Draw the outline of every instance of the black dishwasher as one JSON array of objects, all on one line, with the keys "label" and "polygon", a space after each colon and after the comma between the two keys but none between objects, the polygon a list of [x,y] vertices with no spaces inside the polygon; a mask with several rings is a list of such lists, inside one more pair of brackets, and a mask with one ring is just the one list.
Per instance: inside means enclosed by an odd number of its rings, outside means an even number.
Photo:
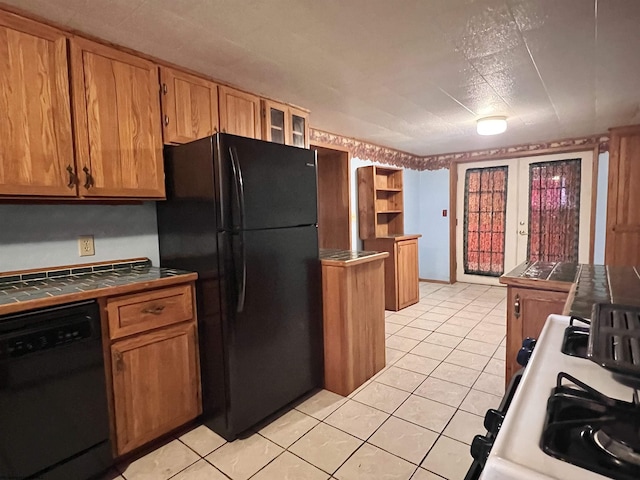
[{"label": "black dishwasher", "polygon": [[99,312],[96,301],[88,301],[0,317],[0,478],[63,480],[84,480],[103,472],[113,464],[109,439],[109,427]]}]

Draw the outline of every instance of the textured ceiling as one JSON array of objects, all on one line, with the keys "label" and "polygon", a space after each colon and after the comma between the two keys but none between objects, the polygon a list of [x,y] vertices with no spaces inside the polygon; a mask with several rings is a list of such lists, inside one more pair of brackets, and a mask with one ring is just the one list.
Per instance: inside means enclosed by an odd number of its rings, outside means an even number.
[{"label": "textured ceiling", "polygon": [[[640,0],[210,0],[1,0],[51,20],[201,72],[242,88],[310,108],[313,127],[422,155],[469,150],[600,133],[613,126],[640,123]],[[507,115],[510,129],[497,137],[479,137],[475,132],[475,119],[489,115]]]}]

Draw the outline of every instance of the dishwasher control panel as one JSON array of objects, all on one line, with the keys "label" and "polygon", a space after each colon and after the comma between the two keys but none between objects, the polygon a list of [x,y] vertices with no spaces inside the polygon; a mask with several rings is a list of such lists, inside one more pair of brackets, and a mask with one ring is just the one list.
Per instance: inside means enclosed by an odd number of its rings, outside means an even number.
[{"label": "dishwasher control panel", "polygon": [[33,332],[21,334],[13,337],[3,338],[0,342],[0,358],[15,358],[83,340],[92,337],[92,330],[90,321],[82,321],[51,328],[43,328]]}]

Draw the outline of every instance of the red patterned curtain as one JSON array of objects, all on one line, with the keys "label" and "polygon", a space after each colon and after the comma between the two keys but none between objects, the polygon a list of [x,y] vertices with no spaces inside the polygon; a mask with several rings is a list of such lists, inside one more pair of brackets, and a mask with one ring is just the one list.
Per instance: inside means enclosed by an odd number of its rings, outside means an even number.
[{"label": "red patterned curtain", "polygon": [[464,228],[464,273],[469,274],[482,275],[498,277],[504,273],[504,257],[507,185],[508,167],[499,167],[477,168],[467,170],[465,179]]},{"label": "red patterned curtain", "polygon": [[530,165],[529,180],[529,222],[528,255],[529,261],[564,262],[578,262],[581,164],[580,158],[569,160],[534,163]]}]

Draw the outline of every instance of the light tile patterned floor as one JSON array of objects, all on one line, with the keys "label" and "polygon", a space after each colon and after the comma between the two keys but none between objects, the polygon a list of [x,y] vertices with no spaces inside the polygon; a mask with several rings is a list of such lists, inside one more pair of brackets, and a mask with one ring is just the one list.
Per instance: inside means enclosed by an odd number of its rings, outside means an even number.
[{"label": "light tile patterned floor", "polygon": [[356,480],[374,479],[421,480],[463,479],[471,462],[469,445],[475,435],[483,431],[483,416],[487,409],[497,407],[504,392],[504,383],[506,288],[464,284],[444,285],[421,283],[421,302],[399,312],[386,312],[387,367],[347,398],[322,390],[311,396],[284,415],[246,439],[228,443],[204,426],[200,426],[133,462],[120,466],[105,478],[133,480],[246,480],[319,480],[323,479]]}]

